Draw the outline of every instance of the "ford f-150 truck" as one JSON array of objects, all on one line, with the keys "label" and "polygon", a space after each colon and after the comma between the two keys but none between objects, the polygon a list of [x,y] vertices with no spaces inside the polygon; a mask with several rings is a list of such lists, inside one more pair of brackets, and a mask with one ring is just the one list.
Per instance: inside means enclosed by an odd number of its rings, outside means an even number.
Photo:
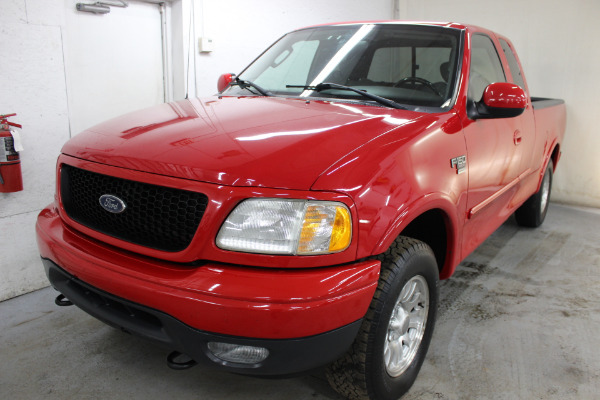
[{"label": "ford f-150 truck", "polygon": [[563,101],[531,97],[515,50],[508,38],[475,26],[453,23],[393,22],[345,23],[299,29],[283,36],[238,75],[223,74],[218,81],[219,93],[209,98],[183,100],[128,114],[86,130],[64,144],[56,169],[57,189],[54,202],[41,212],[36,225],[39,248],[49,281],[61,293],[55,300],[58,305],[74,304],[95,317],[126,332],[148,338],[169,348],[168,365],[183,369],[200,362],[237,373],[260,375],[289,375],[327,365],[327,377],[334,388],[348,398],[397,399],[409,389],[418,374],[432,336],[438,299],[437,280],[449,278],[459,263],[513,214],[520,225],[537,228],[545,219],[554,171],[559,160],[566,119]]}]

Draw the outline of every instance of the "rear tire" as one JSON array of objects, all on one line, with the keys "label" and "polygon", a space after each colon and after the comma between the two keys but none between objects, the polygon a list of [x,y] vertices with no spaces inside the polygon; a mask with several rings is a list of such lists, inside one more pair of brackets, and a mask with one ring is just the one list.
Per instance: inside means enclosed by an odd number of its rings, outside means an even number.
[{"label": "rear tire", "polygon": [[437,285],[439,273],[435,257],[430,247],[420,241],[405,237],[399,237],[385,254],[380,255],[382,263],[379,283],[369,309],[364,319],[360,330],[350,350],[343,356],[327,368],[327,377],[330,384],[337,392],[350,399],[395,400],[399,398],[409,390],[415,380],[423,362],[433,333],[438,298]]},{"label": "rear tire", "polygon": [[518,224],[522,226],[535,228],[540,226],[544,221],[548,208],[549,200],[551,192],[553,176],[553,163],[550,159],[539,190],[534,194],[520,207],[515,212],[515,217]]}]

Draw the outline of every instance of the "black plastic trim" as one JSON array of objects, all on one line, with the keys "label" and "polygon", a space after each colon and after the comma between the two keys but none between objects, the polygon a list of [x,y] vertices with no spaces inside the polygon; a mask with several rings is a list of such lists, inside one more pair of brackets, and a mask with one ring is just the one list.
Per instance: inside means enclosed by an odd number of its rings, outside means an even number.
[{"label": "black plastic trim", "polygon": [[564,100],[560,99],[545,98],[537,97],[532,97],[531,99],[532,105],[534,109],[541,109],[558,105],[564,104],[565,102]]},{"label": "black plastic trim", "polygon": [[[42,258],[46,274],[53,287],[64,295],[71,302],[89,314],[103,322],[124,331],[150,340],[188,356],[196,362],[232,372],[251,375],[284,376],[312,370],[332,362],[344,354],[354,341],[360,327],[362,319],[334,330],[313,336],[290,339],[262,339],[231,336],[198,330],[187,325],[166,313],[126,300],[96,288],[78,279],[65,271],[49,259]],[[230,363],[217,358],[208,349],[207,344],[212,341],[230,343],[249,346],[263,347],[269,349],[269,357],[261,363],[251,365]]]},{"label": "black plastic trim", "polygon": [[[193,240],[208,204],[208,197],[202,193],[111,176],[87,170],[63,163],[60,168],[60,192],[61,204],[70,219],[94,231],[134,244],[167,252],[179,252],[187,248]],[[117,212],[108,212],[101,204],[100,199],[109,195],[116,197],[121,203],[121,210]]]},{"label": "black plastic trim", "polygon": [[490,107],[486,106],[482,99],[480,102],[476,102],[470,101],[467,102],[467,114],[469,118],[473,120],[484,119],[513,118],[520,115],[524,112],[525,108],[500,108]]}]

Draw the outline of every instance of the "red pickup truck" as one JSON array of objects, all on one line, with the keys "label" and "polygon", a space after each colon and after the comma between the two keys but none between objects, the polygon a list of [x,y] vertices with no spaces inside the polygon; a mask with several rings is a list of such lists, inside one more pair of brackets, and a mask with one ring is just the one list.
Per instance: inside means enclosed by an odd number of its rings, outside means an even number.
[{"label": "red pickup truck", "polygon": [[76,305],[97,318],[124,331],[157,341],[173,350],[167,361],[172,368],[186,368],[198,362],[237,373],[261,375],[288,375],[326,365],[331,386],[349,398],[396,399],[410,388],[424,359],[432,335],[438,298],[437,281],[450,277],[458,264],[514,213],[519,224],[533,228],[544,222],[554,171],[560,157],[566,117],[563,101],[531,97],[515,49],[507,38],[479,27],[452,23],[340,23],[299,29],[282,37],[238,75],[224,74],[219,80],[218,96],[178,101],[129,114],[88,129],[65,144],[57,164],[57,190],[54,202],[40,213],[37,224],[38,247],[50,282],[59,292],[57,305]]}]

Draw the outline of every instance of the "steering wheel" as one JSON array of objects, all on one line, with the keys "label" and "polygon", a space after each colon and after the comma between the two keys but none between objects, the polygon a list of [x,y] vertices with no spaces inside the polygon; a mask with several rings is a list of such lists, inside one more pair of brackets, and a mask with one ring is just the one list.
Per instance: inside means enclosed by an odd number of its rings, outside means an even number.
[{"label": "steering wheel", "polygon": [[432,92],[438,96],[443,98],[444,96],[440,93],[438,91],[433,84],[429,81],[425,79],[418,77],[414,77],[410,76],[412,77],[406,77],[402,79],[401,79],[392,86],[394,87],[398,87],[403,86],[410,83],[419,83],[431,90]]}]

